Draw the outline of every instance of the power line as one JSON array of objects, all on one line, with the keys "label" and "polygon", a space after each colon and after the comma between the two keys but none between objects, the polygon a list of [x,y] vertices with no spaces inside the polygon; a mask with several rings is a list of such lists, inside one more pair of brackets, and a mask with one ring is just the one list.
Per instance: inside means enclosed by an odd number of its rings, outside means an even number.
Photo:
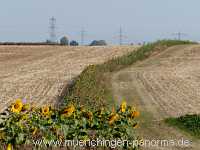
[{"label": "power line", "polygon": [[119,45],[123,45],[124,40],[123,42],[124,38],[126,38],[128,37],[123,34],[123,30],[121,26],[120,28],[119,33]]},{"label": "power line", "polygon": [[183,40],[182,39],[183,36],[187,36],[187,34],[186,33],[179,32],[171,34],[177,36],[178,41],[179,40]]},{"label": "power line", "polygon": [[55,43],[56,43],[57,38],[56,37],[56,18],[52,17],[51,19],[50,17],[50,28],[49,26],[50,30],[50,42]]},{"label": "power line", "polygon": [[122,27],[120,27],[119,36],[119,44],[122,45],[123,44],[123,40]]},{"label": "power line", "polygon": [[84,27],[81,31],[81,45],[84,45],[85,40],[85,36],[86,30],[85,32]]}]

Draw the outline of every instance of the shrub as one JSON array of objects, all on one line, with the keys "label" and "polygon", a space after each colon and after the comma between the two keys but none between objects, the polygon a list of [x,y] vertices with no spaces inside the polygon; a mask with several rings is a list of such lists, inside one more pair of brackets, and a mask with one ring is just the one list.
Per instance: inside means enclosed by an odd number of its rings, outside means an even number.
[{"label": "shrub", "polygon": [[91,42],[90,46],[103,46],[107,45],[106,41],[104,40],[95,40]]},{"label": "shrub", "polygon": [[77,41],[73,40],[70,42],[70,46],[78,46],[79,44]]},{"label": "shrub", "polygon": [[176,118],[170,118],[166,119],[166,122],[171,125],[176,126],[181,129],[187,131],[185,132],[189,132],[192,135],[197,137],[200,138],[200,115],[195,114],[193,115],[187,115]]}]

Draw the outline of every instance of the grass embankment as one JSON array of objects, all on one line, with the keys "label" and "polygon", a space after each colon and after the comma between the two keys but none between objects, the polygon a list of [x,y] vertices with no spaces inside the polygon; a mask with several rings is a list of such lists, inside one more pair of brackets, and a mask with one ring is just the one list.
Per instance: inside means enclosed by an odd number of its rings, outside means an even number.
[{"label": "grass embankment", "polygon": [[66,103],[72,100],[90,107],[96,107],[109,106],[109,104],[114,103],[113,97],[112,94],[110,87],[110,76],[112,72],[118,71],[127,67],[133,64],[138,61],[141,61],[149,57],[166,49],[171,46],[178,45],[189,44],[193,44],[195,43],[189,41],[167,40],[161,40],[163,41],[158,41],[154,43],[148,44],[141,47],[136,51],[131,52],[126,55],[119,57],[113,59],[102,64],[98,65],[93,65],[86,68],[74,81],[74,83],[72,87],[68,90],[67,95],[65,99],[65,103]]},{"label": "grass embankment", "polygon": [[168,123],[170,125],[178,127],[178,128],[191,134],[191,135],[200,139],[200,115],[193,114],[195,115],[187,115],[176,118],[170,118],[166,119],[166,123]]}]

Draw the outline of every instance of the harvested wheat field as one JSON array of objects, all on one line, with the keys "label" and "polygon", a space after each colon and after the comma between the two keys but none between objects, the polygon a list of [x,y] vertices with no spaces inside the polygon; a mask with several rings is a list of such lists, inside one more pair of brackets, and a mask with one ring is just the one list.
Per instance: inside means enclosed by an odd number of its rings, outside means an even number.
[{"label": "harvested wheat field", "polygon": [[187,114],[200,113],[200,66],[200,45],[190,45],[188,46],[178,46],[172,47],[160,54],[152,57],[142,62],[138,63],[132,67],[121,71],[115,75],[115,80],[120,81],[116,83],[121,85],[114,85],[114,87],[118,87],[125,88],[130,91],[131,88],[136,90],[137,94],[143,102],[146,108],[147,107],[156,113],[162,118],[167,117],[175,117]]},{"label": "harvested wheat field", "polygon": [[51,46],[0,46],[0,100],[0,110],[2,110],[14,100],[17,98],[26,98],[28,102],[32,102],[39,106],[45,104],[54,104],[62,92],[63,89],[69,81],[80,73],[87,65],[101,63],[116,56],[120,56],[126,53],[135,49],[137,47],[131,46],[125,46],[119,47],[115,46],[97,47],[73,47]]},{"label": "harvested wheat field", "polygon": [[[176,46],[169,48],[163,52],[159,54],[155,55],[144,61],[139,62],[132,66],[123,70],[122,70],[115,74],[113,76],[112,82],[113,92],[116,99],[126,99],[132,104],[136,106],[140,109],[142,113],[141,126],[139,130],[141,136],[147,139],[155,140],[162,139],[180,139],[182,138],[192,140],[194,139],[189,136],[186,136],[179,131],[170,127],[165,124],[163,124],[162,120],[169,117],[174,117],[181,116],[187,114],[199,114],[200,112],[200,45],[189,45],[185,46]],[[151,150],[160,149],[171,149],[175,150],[184,149],[191,149],[198,150],[200,146],[198,141],[194,140],[192,147],[169,147],[165,148],[161,147],[155,148],[156,147],[146,148],[147,149],[153,149]]]}]

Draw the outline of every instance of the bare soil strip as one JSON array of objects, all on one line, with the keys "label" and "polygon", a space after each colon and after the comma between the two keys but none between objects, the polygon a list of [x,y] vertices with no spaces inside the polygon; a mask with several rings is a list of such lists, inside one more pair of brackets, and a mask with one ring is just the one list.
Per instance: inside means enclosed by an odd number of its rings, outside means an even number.
[{"label": "bare soil strip", "polygon": [[147,139],[188,139],[193,141],[192,147],[183,147],[179,146],[171,147],[159,147],[145,148],[154,150],[157,149],[175,150],[180,149],[191,149],[198,150],[200,146],[200,141],[194,139],[185,133],[181,133],[180,130],[169,127],[161,121],[165,118],[170,117],[175,117],[187,114],[200,113],[200,45],[189,45],[187,46],[178,46],[172,47],[159,54],[148,59],[144,61],[138,63],[113,75],[112,84],[113,92],[116,99],[125,99],[129,100],[129,103],[137,106],[141,110],[142,114],[140,122],[141,126],[139,130],[141,136]]},{"label": "bare soil strip", "polygon": [[2,111],[5,107],[18,98],[26,98],[28,102],[31,102],[38,106],[45,104],[55,104],[57,97],[61,94],[63,89],[70,80],[82,72],[85,67],[91,64],[101,63],[116,56],[120,56],[137,48],[133,46],[126,46],[120,47],[116,46],[96,47],[73,47],[51,46],[0,46],[0,111]]}]

